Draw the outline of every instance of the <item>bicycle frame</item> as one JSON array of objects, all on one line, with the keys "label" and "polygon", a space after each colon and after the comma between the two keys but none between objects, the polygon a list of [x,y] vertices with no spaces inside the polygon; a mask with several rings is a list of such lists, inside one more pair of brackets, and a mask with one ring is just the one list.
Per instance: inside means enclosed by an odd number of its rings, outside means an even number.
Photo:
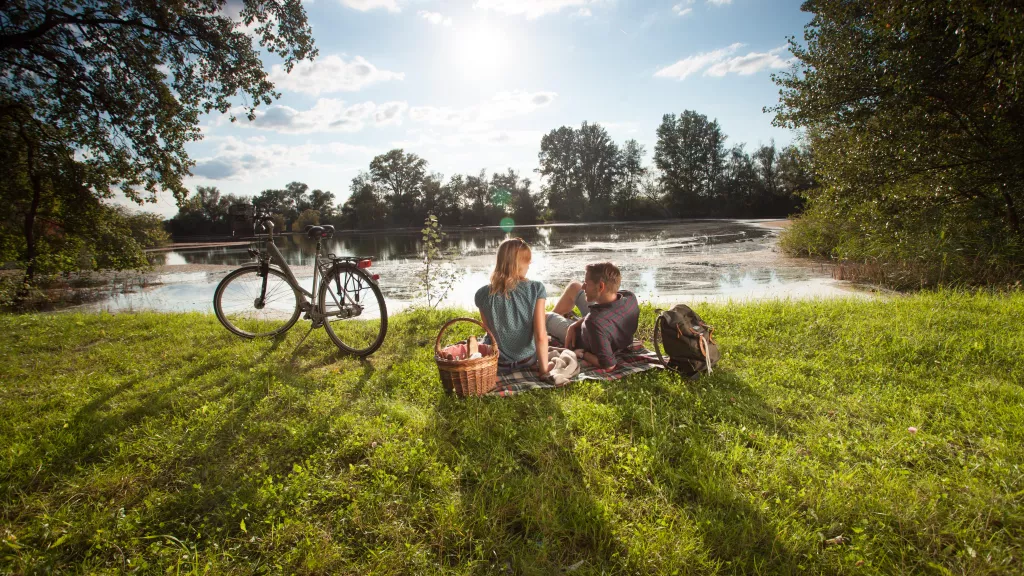
[{"label": "bicycle frame", "polygon": [[[338,291],[343,300],[339,305],[339,311],[328,314],[322,314],[315,305],[318,282],[335,263],[333,260],[321,258],[322,240],[318,238],[314,260],[313,280],[311,290],[308,291],[302,287],[274,242],[273,231],[271,227],[267,235],[266,252],[269,258],[259,257],[263,282],[260,295],[261,302],[266,294],[267,270],[271,264],[275,264],[280,271],[285,275],[290,285],[300,293],[301,297],[300,308],[307,318],[313,321],[315,327],[323,322],[326,316],[343,316],[344,293],[339,285]],[[357,316],[360,312],[356,312],[345,317]],[[359,304],[353,301],[352,305],[356,306],[361,311]]]}]

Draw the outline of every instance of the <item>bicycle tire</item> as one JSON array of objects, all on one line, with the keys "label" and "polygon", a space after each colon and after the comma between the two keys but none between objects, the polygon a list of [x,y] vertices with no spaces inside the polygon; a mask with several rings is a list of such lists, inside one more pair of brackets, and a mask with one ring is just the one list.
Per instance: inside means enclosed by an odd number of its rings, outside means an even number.
[{"label": "bicycle tire", "polygon": [[[370,355],[380,347],[386,335],[388,323],[386,304],[378,285],[363,270],[351,265],[338,265],[331,269],[325,276],[319,290],[318,299],[318,309],[324,316],[324,328],[331,340],[343,351],[363,357]],[[339,317],[338,314],[344,310],[347,302],[354,302],[365,305],[358,316],[350,317]],[[370,302],[364,298],[368,295],[374,296]],[[372,309],[374,303],[377,307],[377,312]]]},{"label": "bicycle tire", "polygon": [[295,288],[281,271],[268,267],[266,301],[263,308],[256,308],[256,300],[262,289],[263,278],[259,275],[260,265],[241,267],[227,275],[218,285],[214,294],[214,311],[221,324],[231,332],[244,338],[253,338],[272,337],[283,333],[292,327],[299,319],[301,297]]}]

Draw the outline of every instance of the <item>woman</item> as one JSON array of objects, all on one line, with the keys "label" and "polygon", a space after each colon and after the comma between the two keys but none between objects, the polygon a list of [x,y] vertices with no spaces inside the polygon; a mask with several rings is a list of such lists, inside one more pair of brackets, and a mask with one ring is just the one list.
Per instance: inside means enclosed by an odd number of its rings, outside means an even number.
[{"label": "woman", "polygon": [[534,367],[542,377],[546,377],[550,369],[548,358],[548,341],[545,310],[546,290],[541,282],[528,280],[526,276],[531,260],[531,251],[527,243],[520,238],[512,238],[501,243],[498,250],[496,267],[490,278],[490,284],[479,289],[475,296],[475,304],[479,308],[483,321],[494,335],[500,352],[499,371],[504,373]]}]

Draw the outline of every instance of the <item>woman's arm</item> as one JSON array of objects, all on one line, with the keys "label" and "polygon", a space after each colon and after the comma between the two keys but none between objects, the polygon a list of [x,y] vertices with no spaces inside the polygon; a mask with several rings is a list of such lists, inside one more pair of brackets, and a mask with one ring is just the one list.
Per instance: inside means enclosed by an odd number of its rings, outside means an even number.
[{"label": "woman's arm", "polygon": [[536,301],[534,317],[534,333],[536,350],[538,362],[537,369],[541,376],[546,376],[549,371],[548,348],[548,337],[546,329],[546,298],[541,298]]}]

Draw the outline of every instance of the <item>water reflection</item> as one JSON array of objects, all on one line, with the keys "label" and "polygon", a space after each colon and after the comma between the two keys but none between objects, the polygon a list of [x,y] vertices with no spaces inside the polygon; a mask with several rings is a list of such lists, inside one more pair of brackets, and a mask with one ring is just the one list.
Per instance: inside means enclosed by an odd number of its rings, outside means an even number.
[{"label": "water reflection", "polygon": [[[738,222],[705,221],[682,224],[657,224],[627,223],[514,227],[510,234],[497,227],[466,229],[449,231],[444,242],[444,248],[462,256],[494,254],[501,241],[510,236],[520,236],[536,249],[540,248],[553,253],[570,253],[582,251],[595,251],[669,254],[681,251],[710,253],[714,246],[761,238],[771,234],[771,230],[750,227]],[[414,230],[399,230],[384,234],[365,232],[343,232],[329,241],[328,250],[338,256],[367,256],[379,261],[402,259],[416,259],[423,249],[421,234]],[[246,245],[240,244],[234,246],[188,249],[165,253],[163,264],[238,265],[250,261]],[[302,236],[279,236],[276,242],[291,267],[312,265],[316,242]]]},{"label": "water reflection", "polygon": [[[835,282],[823,271],[781,260],[774,250],[775,231],[742,221],[697,221],[680,223],[640,223],[515,227],[509,234],[496,227],[449,231],[445,246],[456,255],[454,264],[462,274],[444,304],[472,308],[474,292],[488,281],[499,242],[510,236],[521,236],[534,248],[529,278],[545,283],[551,300],[572,280],[582,279],[586,263],[609,260],[617,263],[623,274],[622,288],[635,291],[642,300],[660,303],[691,301],[695,299],[824,296],[849,293],[842,283]],[[162,275],[147,288],[117,296],[90,307],[104,309],[211,310],[213,289],[229,268],[251,262],[246,245],[180,250],[165,254],[166,265],[221,265],[217,271]],[[330,251],[339,256],[367,256],[374,259],[373,271],[379,275],[389,310],[396,311],[413,304],[422,294],[414,275],[421,267],[422,240],[417,230],[380,233],[341,233],[330,242]],[[285,236],[277,242],[304,287],[308,288],[311,281],[315,243],[301,237]]]}]

